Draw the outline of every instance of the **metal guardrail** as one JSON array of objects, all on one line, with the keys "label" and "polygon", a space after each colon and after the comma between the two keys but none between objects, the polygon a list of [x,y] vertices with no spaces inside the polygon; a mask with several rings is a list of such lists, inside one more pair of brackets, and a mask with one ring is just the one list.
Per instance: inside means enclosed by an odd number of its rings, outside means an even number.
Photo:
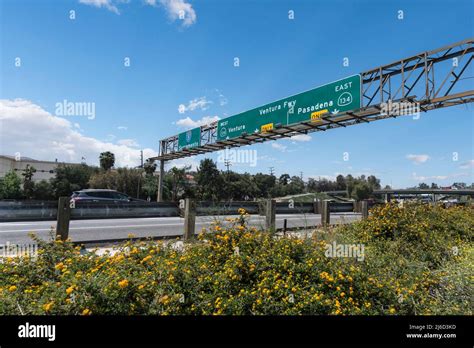
[{"label": "metal guardrail", "polygon": [[[79,201],[75,203],[75,208],[71,210],[71,220],[89,219],[132,218],[157,217],[175,217],[183,215],[182,209],[179,208],[179,203],[168,202],[83,202]],[[57,213],[58,205],[57,201],[0,201],[0,222],[31,221],[52,221],[57,219]],[[240,208],[244,208],[249,214],[263,214],[263,209],[261,203],[256,201],[252,202],[240,202],[236,201],[230,202],[222,202],[218,204],[211,202],[201,201],[196,204],[196,215],[237,215]],[[292,208],[288,202],[278,202],[276,205],[276,214],[311,214],[315,212],[313,202],[295,202]],[[332,202],[330,208],[332,212],[353,212],[353,203],[346,203]]]}]

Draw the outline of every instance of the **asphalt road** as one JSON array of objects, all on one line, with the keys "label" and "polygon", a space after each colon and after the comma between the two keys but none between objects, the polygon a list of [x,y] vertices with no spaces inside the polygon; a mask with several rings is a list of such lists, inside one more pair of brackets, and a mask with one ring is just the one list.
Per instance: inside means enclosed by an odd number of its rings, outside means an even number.
[{"label": "asphalt road", "polygon": [[[179,217],[162,217],[158,218],[138,218],[116,219],[74,220],[70,221],[70,238],[74,241],[83,241],[127,238],[129,234],[133,234],[137,237],[174,236],[183,234],[184,219]],[[42,239],[50,239],[50,232],[55,226],[55,222],[49,221],[39,221],[35,222],[6,222],[0,223],[0,244],[25,244],[32,243],[28,233],[34,233]],[[304,228],[318,225],[321,221],[321,216],[314,214],[280,214],[276,216],[276,228],[282,228],[284,219],[287,219],[287,228],[299,227]],[[351,222],[360,219],[360,214],[350,213],[331,213],[331,224]],[[199,232],[202,228],[210,226],[212,222],[218,219],[223,222],[226,217],[237,217],[235,216],[221,216],[217,217],[199,216],[196,219],[196,232]],[[249,225],[259,228],[264,226],[264,216],[252,215],[249,221]]]}]

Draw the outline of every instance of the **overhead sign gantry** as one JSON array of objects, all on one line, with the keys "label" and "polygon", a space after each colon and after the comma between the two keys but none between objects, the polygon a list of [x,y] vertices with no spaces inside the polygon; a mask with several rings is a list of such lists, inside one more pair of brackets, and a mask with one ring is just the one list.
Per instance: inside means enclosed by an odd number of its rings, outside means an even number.
[{"label": "overhead sign gantry", "polygon": [[298,94],[243,112],[195,129],[161,140],[159,155],[150,159],[160,160],[160,179],[158,201],[162,199],[162,181],[165,161],[236,147],[318,131],[322,131],[399,116],[400,115],[383,112],[382,107],[383,103],[404,102],[416,104],[424,112],[434,109],[474,102],[473,82],[463,76],[473,60],[474,39],[470,38],[435,50],[423,52]]}]

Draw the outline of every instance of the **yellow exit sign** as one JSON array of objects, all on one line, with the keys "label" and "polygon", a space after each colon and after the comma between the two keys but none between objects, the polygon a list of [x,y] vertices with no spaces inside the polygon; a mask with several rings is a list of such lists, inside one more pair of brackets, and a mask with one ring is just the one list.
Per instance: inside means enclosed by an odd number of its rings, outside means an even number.
[{"label": "yellow exit sign", "polygon": [[325,109],[311,113],[311,121],[315,122],[320,121],[321,121],[321,117],[325,114],[328,113],[328,109]]},{"label": "yellow exit sign", "polygon": [[266,132],[273,129],[274,127],[273,128],[273,123],[269,123],[269,124],[262,125],[261,128],[261,132],[265,133]]}]

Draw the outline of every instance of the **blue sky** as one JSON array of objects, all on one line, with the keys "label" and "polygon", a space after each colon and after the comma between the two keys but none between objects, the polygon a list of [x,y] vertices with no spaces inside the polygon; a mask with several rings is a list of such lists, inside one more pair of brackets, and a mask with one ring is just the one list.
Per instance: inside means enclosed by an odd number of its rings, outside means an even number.
[{"label": "blue sky", "polygon": [[[87,163],[96,164],[98,153],[109,149],[116,154],[119,164],[134,166],[139,164],[139,150],[144,149],[146,157],[156,155],[159,139],[179,133],[200,120],[223,118],[272,101],[427,50],[438,48],[473,36],[474,1],[468,1],[334,1],[134,0],[126,1],[98,0],[68,1],[64,0],[2,0],[0,7],[1,36],[0,65],[0,131],[2,135],[0,153],[12,155],[16,152],[38,159],[78,162],[85,156]],[[232,168],[240,172],[269,172],[269,167],[274,167],[275,173],[331,178],[338,174],[373,174],[382,179],[382,183],[400,187],[417,185],[421,181],[447,184],[474,181],[473,105],[464,105],[432,111],[414,121],[410,116],[324,132],[312,133],[311,139],[281,140],[245,148],[258,151],[257,166],[235,163]],[[56,103],[64,101],[95,103],[95,117],[57,115]],[[179,160],[175,165],[196,164],[203,156]],[[349,67],[344,67],[341,60],[349,57]],[[240,58],[240,67],[234,67],[234,57]],[[397,18],[399,9],[404,11],[403,21]],[[294,20],[288,18],[288,10],[294,10]],[[178,18],[179,9],[184,11],[184,20]],[[349,153],[349,161],[343,161],[344,152]],[[130,58],[130,66],[123,66],[126,58]],[[70,10],[75,11],[75,19],[70,19]],[[15,66],[17,58],[21,58],[21,66]],[[465,75],[473,76],[472,68]]]}]

